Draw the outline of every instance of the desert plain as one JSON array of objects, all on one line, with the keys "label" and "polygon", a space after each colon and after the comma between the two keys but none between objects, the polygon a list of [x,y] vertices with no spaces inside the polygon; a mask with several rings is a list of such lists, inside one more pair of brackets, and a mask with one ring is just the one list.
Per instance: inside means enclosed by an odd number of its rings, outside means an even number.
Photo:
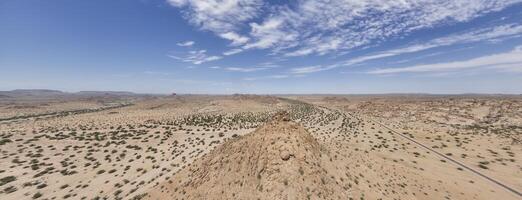
[{"label": "desert plain", "polygon": [[143,95],[129,93],[97,92],[66,93],[47,90],[29,91],[0,92],[0,199],[14,200],[29,199],[298,199],[522,199],[522,99],[521,95],[437,95],[415,94],[363,95]]}]

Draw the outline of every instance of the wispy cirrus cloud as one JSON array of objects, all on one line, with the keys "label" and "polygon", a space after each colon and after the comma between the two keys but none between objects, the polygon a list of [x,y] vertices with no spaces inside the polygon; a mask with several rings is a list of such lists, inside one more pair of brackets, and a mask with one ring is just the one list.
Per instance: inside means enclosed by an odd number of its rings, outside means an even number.
[{"label": "wispy cirrus cloud", "polygon": [[334,64],[333,65],[329,65],[325,66],[319,65],[310,66],[300,67],[291,68],[290,71],[290,73],[295,74],[304,74],[318,72],[332,69],[337,67],[340,65]]},{"label": "wispy cirrus cloud", "polygon": [[[257,0],[167,0],[172,5],[182,9],[185,14],[185,18],[197,27],[214,32],[217,36],[229,40],[236,49],[268,49],[274,54],[292,57],[316,54],[321,55],[362,47],[380,41],[384,41],[397,37],[406,35],[412,31],[437,27],[443,25],[467,21],[504,8],[522,1],[522,0],[417,0],[396,1],[380,0],[303,0],[282,4],[274,4]],[[237,50],[233,53],[241,52]]]},{"label": "wispy cirrus cloud", "polygon": [[[467,21],[489,12],[496,11],[519,1],[499,0],[495,1],[477,0],[449,1],[441,0],[436,1],[426,0],[398,1],[372,0],[355,1],[345,0],[310,0],[308,1],[300,1],[295,8],[281,8],[278,13],[272,15],[259,24],[253,23],[251,34],[254,42],[246,45],[258,48],[270,48],[287,56],[300,56],[312,54],[317,54],[321,55],[340,50],[345,50],[363,46],[376,41],[382,41],[420,29],[431,28],[442,24]],[[259,27],[270,30],[264,32],[258,31]],[[260,42],[264,45],[252,45]]]},{"label": "wispy cirrus cloud", "polygon": [[230,40],[232,45],[235,46],[241,45],[247,43],[249,40],[249,38],[244,36],[242,36],[236,33],[231,31],[232,32],[228,32],[220,34],[219,35],[219,36],[225,39]]},{"label": "wispy cirrus cloud", "polygon": [[204,30],[208,30],[218,34],[226,34],[227,32],[237,30],[241,25],[243,23],[256,17],[263,4],[263,0],[166,0],[173,6],[184,9],[184,17],[195,26]]},{"label": "wispy cirrus cloud", "polygon": [[267,62],[265,63],[261,63],[257,65],[253,66],[245,67],[229,67],[213,66],[208,68],[213,69],[219,69],[232,72],[241,72],[246,73],[262,71],[267,70],[271,70],[277,68],[281,67],[280,66],[272,63],[271,62]]},{"label": "wispy cirrus cloud", "polygon": [[470,31],[438,38],[419,44],[414,44],[407,46],[385,51],[383,51],[371,54],[352,58],[327,66],[313,66],[292,68],[291,73],[311,73],[334,69],[340,67],[345,67],[370,61],[390,57],[397,56],[402,54],[413,53],[435,48],[459,44],[463,44],[475,42],[495,40],[501,40],[512,37],[518,36],[522,36],[522,24],[506,24],[492,27],[482,28]]},{"label": "wispy cirrus cloud", "polygon": [[248,81],[262,80],[271,79],[283,79],[291,77],[290,75],[280,74],[278,75],[263,76],[255,77],[249,77],[243,78],[243,80]]},{"label": "wispy cirrus cloud", "polygon": [[196,43],[193,41],[187,41],[183,42],[177,43],[178,46],[185,47],[189,47],[194,45]]},{"label": "wispy cirrus cloud", "polygon": [[[398,1],[376,0],[301,0],[284,4],[275,4],[258,0],[167,0],[171,5],[180,8],[189,22],[200,29],[210,31],[219,37],[229,41],[231,48],[222,52],[221,55],[207,55],[205,50],[191,51],[185,56],[170,55],[170,57],[186,62],[197,64],[213,61],[254,49],[262,49],[283,60],[301,56],[334,54],[376,46],[382,42],[406,36],[414,31],[432,29],[451,24],[466,22],[521,2],[522,0],[414,0]],[[393,49],[376,52],[343,60],[334,61],[333,64],[324,64],[289,68],[287,75],[301,75],[331,70],[336,68],[353,66],[375,60],[424,51],[446,46],[488,41],[495,42],[522,35],[522,25],[518,22],[484,26],[421,42],[409,44]],[[257,66],[253,67],[214,67],[223,71],[250,73],[269,69],[268,67]],[[397,73],[401,71],[387,68],[370,72],[374,74]],[[439,69],[441,66],[413,66],[402,70],[420,70],[432,67]]]},{"label": "wispy cirrus cloud", "polygon": [[237,54],[243,51],[243,49],[235,48],[237,49],[233,49],[223,52],[223,55],[228,56],[232,55]]},{"label": "wispy cirrus cloud", "polygon": [[376,69],[366,73],[373,74],[384,74],[407,73],[436,72],[447,71],[452,71],[465,69],[482,68],[493,68],[516,71],[520,71],[522,68],[522,45],[513,50],[508,52],[484,56],[462,61],[448,62],[444,63],[440,63],[421,65],[393,68]]},{"label": "wispy cirrus cloud", "polygon": [[192,63],[198,65],[207,62],[223,59],[222,58],[221,56],[210,56],[205,53],[208,51],[204,50],[193,50],[191,51],[187,51],[189,52],[185,55],[180,56],[171,54],[167,55],[169,57],[174,59],[179,60],[183,62],[187,62]]},{"label": "wispy cirrus cloud", "polygon": [[386,51],[370,55],[358,57],[351,59],[347,60],[342,64],[346,65],[350,65],[367,61],[377,59],[394,56],[407,53],[412,53],[430,49],[445,46],[475,42],[492,40],[499,39],[507,37],[518,36],[522,35],[522,24],[506,24],[493,27],[484,28],[467,32],[461,33],[439,38],[420,44],[416,44],[404,47]]},{"label": "wispy cirrus cloud", "polygon": [[225,69],[223,70],[238,72],[254,72],[268,69],[269,68],[257,67],[248,67],[250,68],[246,67],[226,67],[222,69]]}]

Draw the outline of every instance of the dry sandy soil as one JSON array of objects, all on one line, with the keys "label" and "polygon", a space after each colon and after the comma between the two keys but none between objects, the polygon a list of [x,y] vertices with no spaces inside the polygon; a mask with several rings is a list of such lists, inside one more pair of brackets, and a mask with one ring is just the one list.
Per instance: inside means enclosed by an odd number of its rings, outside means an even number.
[{"label": "dry sandy soil", "polygon": [[47,99],[28,101],[0,101],[0,199],[521,199],[522,181],[522,98],[518,96],[292,96],[281,97],[244,95],[221,96],[185,95],[172,97],[109,98]]}]

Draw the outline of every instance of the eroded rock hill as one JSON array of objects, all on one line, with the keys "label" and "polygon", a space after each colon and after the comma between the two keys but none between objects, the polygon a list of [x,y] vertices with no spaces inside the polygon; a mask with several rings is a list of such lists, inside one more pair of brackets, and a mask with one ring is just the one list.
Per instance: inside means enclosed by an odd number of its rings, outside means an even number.
[{"label": "eroded rock hill", "polygon": [[329,177],[323,166],[328,165],[334,165],[326,152],[320,145],[303,127],[296,123],[289,121],[285,114],[280,114],[271,121],[262,126],[252,133],[245,136],[230,140],[185,168],[163,183],[157,186],[147,193],[146,199],[285,199],[348,199],[345,190]]}]

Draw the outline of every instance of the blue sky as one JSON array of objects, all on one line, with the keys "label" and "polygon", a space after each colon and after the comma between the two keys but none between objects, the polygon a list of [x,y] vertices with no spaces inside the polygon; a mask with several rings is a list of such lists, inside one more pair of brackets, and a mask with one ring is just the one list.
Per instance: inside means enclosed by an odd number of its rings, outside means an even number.
[{"label": "blue sky", "polygon": [[243,0],[54,0],[50,1],[32,0],[2,0],[0,4],[0,90],[24,88],[45,88],[69,91],[94,90],[120,90],[151,93],[271,93],[522,93],[522,0],[408,0],[400,1],[374,0],[301,0],[279,1]]}]

